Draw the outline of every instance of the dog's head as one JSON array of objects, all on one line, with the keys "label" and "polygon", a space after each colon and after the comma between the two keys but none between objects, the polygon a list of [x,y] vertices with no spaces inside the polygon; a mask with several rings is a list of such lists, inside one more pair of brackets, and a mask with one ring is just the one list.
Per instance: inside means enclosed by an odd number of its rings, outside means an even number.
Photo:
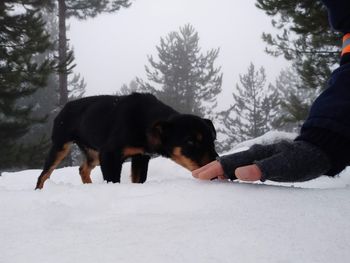
[{"label": "dog's head", "polygon": [[150,143],[163,155],[172,159],[177,163],[191,171],[192,171],[214,160],[218,156],[215,150],[214,142],[216,138],[216,132],[212,122],[208,119],[204,119],[193,115],[181,114],[173,117],[166,121],[160,121],[155,123],[148,134]]}]

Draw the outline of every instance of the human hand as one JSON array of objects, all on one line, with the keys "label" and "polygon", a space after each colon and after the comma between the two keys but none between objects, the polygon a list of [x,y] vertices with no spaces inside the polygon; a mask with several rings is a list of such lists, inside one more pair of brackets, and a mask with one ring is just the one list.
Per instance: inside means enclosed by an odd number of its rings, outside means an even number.
[{"label": "human hand", "polygon": [[[224,180],[229,178],[224,175],[224,171],[222,166],[219,161],[214,161],[200,168],[193,171],[192,174],[194,178],[205,180],[211,180],[217,178]],[[240,167],[236,169],[235,174],[238,179],[246,181],[256,181],[261,179],[261,172],[258,166],[256,165],[250,165],[248,166]]]},{"label": "human hand", "polygon": [[216,178],[223,179],[228,179],[224,176],[224,172],[223,169],[221,165],[218,161],[214,161],[200,168],[193,171],[192,174],[193,177],[204,180],[211,180]]},{"label": "human hand", "polygon": [[238,179],[245,181],[270,180],[280,182],[299,182],[313,179],[323,174],[329,170],[331,166],[328,156],[317,147],[309,143],[302,141],[295,141],[291,142],[283,141],[278,143],[267,145],[254,145],[248,150],[220,157],[218,161],[214,161],[192,172],[192,174],[195,178],[209,180],[216,178],[233,180]]}]

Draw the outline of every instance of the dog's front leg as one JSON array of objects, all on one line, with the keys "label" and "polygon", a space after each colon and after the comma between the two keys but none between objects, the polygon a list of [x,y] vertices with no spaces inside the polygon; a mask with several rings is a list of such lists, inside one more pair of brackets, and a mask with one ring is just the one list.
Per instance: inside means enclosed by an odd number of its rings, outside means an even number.
[{"label": "dog's front leg", "polygon": [[104,180],[108,182],[119,183],[120,181],[122,165],[123,161],[122,154],[117,152],[105,151],[101,151],[100,156],[100,165],[102,172]]},{"label": "dog's front leg", "polygon": [[134,155],[136,156],[132,156],[131,173],[131,178],[133,183],[143,183],[146,181],[147,177],[148,164],[150,159],[150,156],[146,155]]}]

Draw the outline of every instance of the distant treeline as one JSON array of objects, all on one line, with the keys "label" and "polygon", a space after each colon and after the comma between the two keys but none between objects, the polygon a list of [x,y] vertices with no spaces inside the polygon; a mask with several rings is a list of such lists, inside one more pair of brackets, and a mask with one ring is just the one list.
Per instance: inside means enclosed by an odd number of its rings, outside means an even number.
[{"label": "distant treeline", "polygon": [[[157,58],[149,57],[146,67],[147,80],[136,78],[128,85],[124,85],[115,93],[124,95],[135,91],[153,93],[160,99],[181,112],[194,114],[211,118],[216,125],[219,135],[217,145],[219,151],[229,150],[238,142],[259,136],[272,129],[291,131],[297,131],[307,115],[310,104],[318,93],[323,89],[333,66],[337,63],[340,36],[329,29],[326,10],[319,1],[283,0],[257,0],[256,6],[272,18],[272,23],[280,33],[275,36],[263,32],[263,39],[267,44],[266,52],[275,56],[282,55],[293,64],[290,68],[282,70],[274,83],[267,83],[264,67],[258,67],[252,62],[245,73],[241,74],[239,83],[232,85],[232,103],[224,110],[218,110],[217,100],[222,91],[222,77],[221,68],[215,64],[220,52],[219,47],[202,53],[199,43],[199,34],[192,25],[188,24],[162,38],[157,48]],[[92,0],[81,1],[65,0],[46,1],[35,0],[9,1],[5,0],[0,2],[0,146],[0,170],[32,168],[40,168],[43,162],[48,148],[52,121],[59,109],[68,101],[84,95],[86,83],[79,74],[73,74],[74,62],[74,54],[66,39],[66,19],[73,16],[83,20],[105,12],[114,12],[130,6],[129,0],[96,1]],[[75,151],[72,156],[67,160],[67,164],[76,164],[77,155]]]}]

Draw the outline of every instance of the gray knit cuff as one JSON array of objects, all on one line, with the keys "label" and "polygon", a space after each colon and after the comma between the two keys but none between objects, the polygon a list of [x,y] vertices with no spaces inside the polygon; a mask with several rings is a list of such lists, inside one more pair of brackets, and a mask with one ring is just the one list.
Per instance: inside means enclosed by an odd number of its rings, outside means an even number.
[{"label": "gray knit cuff", "polygon": [[270,180],[278,182],[300,182],[313,179],[326,173],[331,167],[330,161],[327,155],[319,148],[309,143],[302,141],[297,141],[290,143],[283,143],[276,145],[276,153],[270,157],[260,160],[256,160],[254,163],[259,167],[262,172],[262,176],[261,181]]}]

